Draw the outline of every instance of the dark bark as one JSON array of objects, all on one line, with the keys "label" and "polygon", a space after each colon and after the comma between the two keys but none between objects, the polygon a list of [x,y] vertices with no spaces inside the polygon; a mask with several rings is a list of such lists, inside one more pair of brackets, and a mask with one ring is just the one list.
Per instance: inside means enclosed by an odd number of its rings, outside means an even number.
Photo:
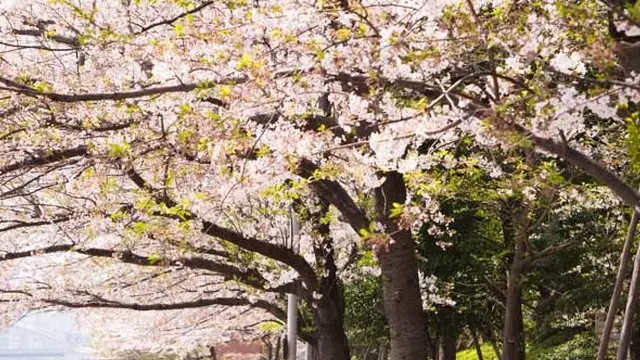
[{"label": "dark bark", "polygon": [[133,35],[138,35],[148,31],[156,27],[170,25],[183,18],[188,16],[199,12],[205,8],[213,4],[213,1],[206,1],[198,6],[188,11],[182,13],[170,19],[165,20],[154,23],[143,27]]},{"label": "dark bark", "polygon": [[376,191],[376,206],[381,222],[384,226],[387,234],[391,234],[395,244],[385,247],[379,251],[379,256],[383,282],[383,301],[385,314],[390,327],[391,359],[396,360],[423,360],[427,357],[425,324],[419,287],[415,254],[415,245],[410,232],[399,229],[395,221],[389,218],[389,214],[394,202],[404,204],[406,193],[402,174],[395,172],[386,173],[386,179],[382,186]]}]

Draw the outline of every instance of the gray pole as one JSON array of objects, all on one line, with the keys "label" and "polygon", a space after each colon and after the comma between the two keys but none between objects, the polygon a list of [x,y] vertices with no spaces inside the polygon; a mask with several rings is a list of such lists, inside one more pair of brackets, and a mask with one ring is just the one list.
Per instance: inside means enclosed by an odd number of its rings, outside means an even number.
[{"label": "gray pole", "polygon": [[[287,319],[287,336],[288,360],[296,360],[297,354],[297,297],[295,294],[288,294]],[[294,250],[294,239],[299,230],[299,223],[295,217],[292,208],[290,210],[290,230],[289,234],[290,236],[291,248]]]},{"label": "gray pole", "polygon": [[597,356],[596,360],[605,360],[607,354],[610,337],[618,307],[618,303],[621,295],[623,282],[625,277],[626,271],[630,256],[631,247],[634,239],[638,221],[638,212],[634,211],[623,248],[613,293],[609,305],[603,331],[601,337]]},{"label": "gray pole", "polygon": [[640,276],[640,247],[639,245],[635,256],[630,287],[628,294],[626,309],[624,314],[624,318],[616,360],[626,360],[628,349],[631,338],[631,334],[633,330],[633,317],[636,309],[638,289],[638,280]]},{"label": "gray pole", "polygon": [[296,347],[297,343],[297,299],[296,295],[292,294],[288,294],[287,321],[287,338],[288,360],[296,360],[296,355],[297,351]]}]

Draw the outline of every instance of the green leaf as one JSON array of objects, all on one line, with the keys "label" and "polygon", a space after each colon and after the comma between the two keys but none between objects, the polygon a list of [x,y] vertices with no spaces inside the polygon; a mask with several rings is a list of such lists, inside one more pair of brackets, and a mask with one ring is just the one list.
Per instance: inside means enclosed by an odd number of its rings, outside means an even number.
[{"label": "green leaf", "polygon": [[123,143],[111,143],[108,145],[109,151],[109,156],[113,158],[121,158],[126,156],[130,154],[131,148],[129,144],[125,141],[121,142]]},{"label": "green leaf", "polygon": [[156,253],[149,254],[147,258],[150,264],[153,265],[163,260],[163,257],[156,252]]}]

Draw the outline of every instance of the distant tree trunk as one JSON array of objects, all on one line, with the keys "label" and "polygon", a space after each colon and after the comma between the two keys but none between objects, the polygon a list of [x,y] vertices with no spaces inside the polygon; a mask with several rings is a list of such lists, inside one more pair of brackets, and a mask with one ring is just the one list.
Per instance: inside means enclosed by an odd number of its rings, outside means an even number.
[{"label": "distant tree trunk", "polygon": [[633,329],[632,340],[630,348],[630,356],[631,354],[630,360],[640,360],[640,332],[637,326]]},{"label": "distant tree trunk", "polygon": [[440,325],[439,347],[438,360],[455,360],[456,356],[456,345],[459,332],[457,316],[455,309],[445,307],[438,311],[438,322]]},{"label": "distant tree trunk", "polygon": [[271,342],[271,338],[270,334],[265,334],[261,339],[264,345],[263,352],[267,360],[273,360],[273,345]]},{"label": "distant tree trunk", "polygon": [[390,336],[391,356],[392,360],[424,360],[427,356],[425,321],[423,317],[422,301],[419,286],[415,253],[415,243],[410,232],[399,229],[395,220],[388,217],[394,203],[404,204],[406,197],[406,189],[404,184],[403,175],[397,172],[390,172],[385,175],[385,182],[376,191],[376,208],[379,215],[379,221],[384,225],[386,234],[393,234],[392,238],[395,243],[379,249],[378,253],[383,281],[383,300],[385,315],[390,328]]},{"label": "distant tree trunk", "polygon": [[281,341],[282,337],[280,336],[278,336],[276,340],[275,353],[275,360],[280,360],[281,350]]},{"label": "distant tree trunk", "polygon": [[386,343],[382,343],[379,345],[378,356],[378,360],[387,360],[388,358],[388,346]]},{"label": "distant tree trunk", "polygon": [[502,354],[498,345],[496,342],[495,333],[494,335],[494,330],[491,326],[488,330],[488,339],[496,356],[496,358],[500,359],[502,358]]},{"label": "distant tree trunk", "polygon": [[471,333],[474,346],[477,354],[478,360],[484,360],[481,348],[477,334],[477,332],[475,326],[470,326],[469,328]]},{"label": "distant tree trunk", "polygon": [[437,359],[437,333],[436,331],[435,339],[431,337],[431,336],[427,331],[427,338],[426,336],[427,342],[427,353],[429,357],[429,359]]},{"label": "distant tree trunk", "polygon": [[308,349],[309,353],[307,355],[306,360],[319,360],[318,347],[317,345],[309,344],[308,345]]},{"label": "distant tree trunk", "polygon": [[215,346],[211,346],[209,349],[210,355],[210,359],[213,360],[217,360],[216,349],[215,351]]},{"label": "distant tree trunk", "polygon": [[456,360],[456,347],[457,335],[453,332],[446,331],[442,336],[439,343],[440,347],[439,353],[438,360]]}]

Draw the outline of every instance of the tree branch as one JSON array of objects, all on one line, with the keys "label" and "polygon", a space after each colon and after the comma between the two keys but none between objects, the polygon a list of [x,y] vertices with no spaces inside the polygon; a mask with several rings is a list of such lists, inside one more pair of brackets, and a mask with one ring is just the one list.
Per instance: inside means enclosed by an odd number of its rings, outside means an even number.
[{"label": "tree branch", "polygon": [[319,197],[328,203],[335,206],[341,213],[354,230],[358,232],[362,229],[368,229],[370,221],[355,203],[341,185],[337,181],[322,179],[312,179],[314,173],[319,170],[318,166],[310,160],[304,158],[299,161],[297,172],[298,175],[306,179],[311,179],[310,185]]},{"label": "tree branch", "polygon": [[156,27],[164,25],[171,25],[180,19],[185,17],[196,13],[213,4],[213,1],[205,1],[200,5],[196,7],[191,10],[184,12],[170,19],[162,21],[157,22],[144,27],[140,30],[134,33],[134,35],[138,35],[148,31]]},{"label": "tree branch", "polygon": [[88,147],[84,145],[81,145],[76,147],[60,150],[49,151],[45,154],[35,157],[29,158],[0,167],[0,175],[2,175],[23,168],[41,165],[45,165],[73,157],[88,155]]},{"label": "tree branch", "polygon": [[47,35],[43,29],[13,29],[12,32],[17,35],[29,36],[36,37],[44,37],[46,38],[62,44],[68,45],[74,48],[80,48],[81,46],[79,39],[75,37],[71,37],[57,34]]},{"label": "tree branch", "polygon": [[0,232],[4,232],[17,229],[33,227],[55,224],[71,220],[71,215],[62,215],[47,220],[35,221],[23,221],[17,220],[13,221],[8,219],[7,222],[11,222],[14,224],[0,228]]},{"label": "tree branch", "polygon": [[557,141],[553,139],[538,136],[523,126],[514,122],[510,126],[516,132],[532,141],[534,145],[564,159],[573,165],[583,170],[584,172],[602,182],[621,198],[623,202],[635,209],[640,201],[640,194],[615,174],[602,165],[583,153],[570,147],[566,142]]},{"label": "tree branch", "polygon": [[258,289],[273,292],[279,292],[273,289],[269,289],[264,286],[268,283],[261,274],[255,269],[242,270],[234,266],[217,262],[209,259],[195,257],[169,258],[160,258],[158,259],[140,255],[129,251],[119,251],[110,249],[94,248],[83,248],[73,244],[61,244],[35,249],[16,252],[8,252],[0,256],[0,261],[6,261],[29,257],[44,254],[67,252],[74,252],[80,254],[96,257],[111,258],[115,260],[134,265],[154,267],[183,267],[211,271],[220,274],[232,277],[248,285]]},{"label": "tree branch", "polygon": [[[201,233],[222,239],[232,243],[247,251],[255,252],[278,261],[291,267],[299,273],[309,289],[313,291],[317,285],[316,275],[314,270],[302,256],[295,253],[292,249],[253,238],[246,237],[242,234],[209,221],[200,219],[197,215],[190,213],[185,215],[183,220],[201,220],[202,224]],[[156,201],[163,202],[170,207],[176,206],[177,202],[169,197],[163,192],[157,190],[138,173],[133,168],[129,168],[126,173],[133,182],[140,188],[150,192]],[[154,215],[173,218],[172,215],[159,213]]]},{"label": "tree branch", "polygon": [[46,299],[40,300],[44,303],[72,308],[102,308],[125,309],[140,311],[158,311],[199,308],[204,307],[217,305],[228,306],[246,306],[264,309],[271,313],[279,319],[286,321],[286,313],[275,305],[263,300],[251,301],[245,298],[229,297],[221,297],[219,298],[203,299],[191,301],[172,303],[158,303],[152,304],[130,303],[126,303],[114,301],[92,301],[78,302],[55,299]]},{"label": "tree branch", "polygon": [[[0,77],[0,83],[8,86],[0,89],[29,96],[47,98],[53,101],[66,103],[100,101],[115,101],[138,98],[171,93],[181,93],[190,92],[201,86],[197,83],[185,83],[147,88],[138,90],[118,92],[107,92],[76,94],[66,94],[51,92],[42,92],[4,77]],[[220,79],[209,86],[224,84],[242,84],[248,81],[247,77],[242,75]],[[302,72],[298,70],[285,70],[274,73],[274,78],[280,78],[289,77]]]}]

